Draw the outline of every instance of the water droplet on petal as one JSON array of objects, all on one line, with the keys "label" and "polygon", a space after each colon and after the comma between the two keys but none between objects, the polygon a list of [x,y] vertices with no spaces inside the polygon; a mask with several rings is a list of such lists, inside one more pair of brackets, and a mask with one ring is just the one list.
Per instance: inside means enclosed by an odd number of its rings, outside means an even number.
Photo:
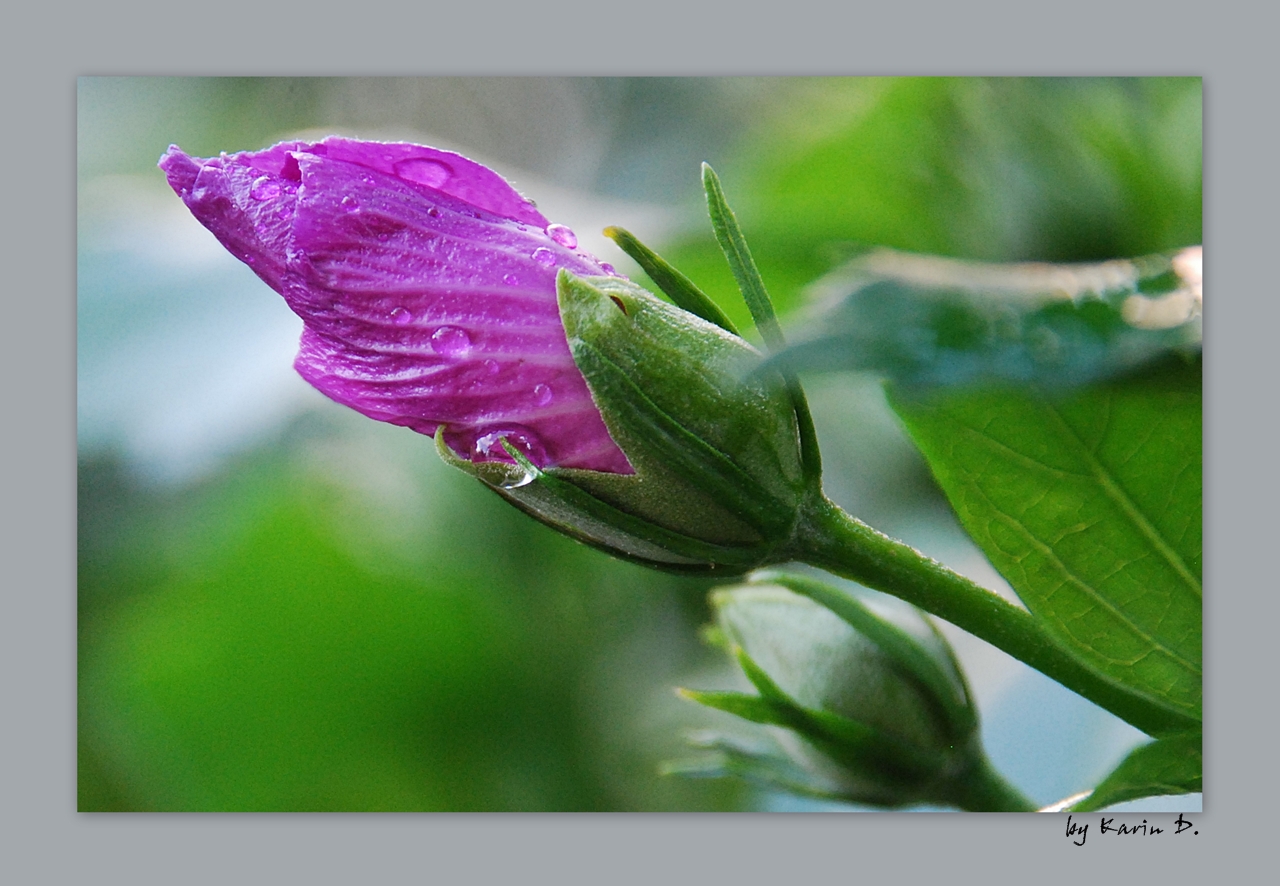
[{"label": "water droplet on petal", "polygon": [[601,268],[608,276],[618,276],[615,267],[605,261],[599,264]]},{"label": "water droplet on petal", "polygon": [[403,307],[397,307],[392,310],[390,315],[393,323],[398,326],[405,326],[413,322],[413,316],[411,312]]},{"label": "water droplet on petal", "polygon": [[569,227],[558,224],[551,224],[545,229],[548,236],[557,243],[565,248],[572,249],[576,248],[578,241],[575,233]]},{"label": "water droplet on petal", "polygon": [[519,284],[519,280],[516,275],[508,273],[503,276],[503,282],[508,285],[515,286]]},{"label": "water droplet on petal", "polygon": [[272,199],[279,196],[281,192],[281,185],[268,176],[262,176],[254,181],[250,191],[251,197],[257,200],[265,200]]},{"label": "water droplet on petal", "polygon": [[533,252],[531,257],[537,262],[545,266],[549,266],[554,265],[556,261],[556,257],[554,253],[551,249],[544,247],[539,247]]},{"label": "water droplet on petal", "polygon": [[534,387],[533,392],[535,403],[541,407],[549,405],[555,397],[552,390],[547,384],[539,384]]},{"label": "water droplet on petal", "polygon": [[473,461],[499,461],[511,464],[514,460],[508,455],[501,442],[505,438],[509,444],[536,466],[544,466],[547,460],[546,453],[541,442],[533,432],[516,426],[506,426],[493,429],[477,438],[473,451]]},{"label": "water droplet on petal", "polygon": [[498,360],[491,359],[487,359],[482,364],[488,375],[495,376],[499,374],[501,370],[501,365]]},{"label": "water droplet on petal", "polygon": [[464,357],[470,352],[472,344],[470,337],[465,330],[450,326],[441,326],[434,331],[431,336],[431,343],[435,352],[445,357],[454,359]]},{"label": "water droplet on petal", "polygon": [[403,179],[432,187],[438,187],[448,181],[453,176],[453,170],[449,165],[441,161],[427,158],[411,158],[394,163],[394,168],[396,175]]},{"label": "water droplet on petal", "polygon": [[342,198],[340,202],[343,208],[348,211],[353,211],[358,210],[360,205],[358,200],[354,196],[348,195]]},{"label": "water droplet on petal", "polygon": [[440,216],[440,211],[437,207],[433,206],[427,209],[427,213],[429,216],[435,218]]}]

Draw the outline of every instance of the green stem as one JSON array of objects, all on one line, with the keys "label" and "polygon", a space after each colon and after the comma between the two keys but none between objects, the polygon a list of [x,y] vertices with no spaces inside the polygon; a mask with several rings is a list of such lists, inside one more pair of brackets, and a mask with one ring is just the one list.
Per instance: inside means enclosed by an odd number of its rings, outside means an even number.
[{"label": "green stem", "polygon": [[948,801],[964,810],[974,812],[1034,812],[1039,808],[999,774],[983,754],[954,790]]},{"label": "green stem", "polygon": [[1062,649],[1031,614],[904,544],[885,535],[849,515],[822,496],[815,497],[808,506],[797,535],[797,559],[904,600],[975,635],[1151,735],[1198,728],[1201,723],[1109,682]]}]

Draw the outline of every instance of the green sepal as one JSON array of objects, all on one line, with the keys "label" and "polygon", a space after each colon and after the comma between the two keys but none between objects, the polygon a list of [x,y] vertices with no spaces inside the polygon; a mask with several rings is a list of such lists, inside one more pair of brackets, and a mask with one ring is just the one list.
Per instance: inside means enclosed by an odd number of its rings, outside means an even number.
[{"label": "green sepal", "polygon": [[737,777],[761,786],[785,791],[792,794],[827,800],[856,800],[861,798],[847,796],[838,780],[816,772],[797,763],[780,750],[772,750],[755,743],[748,743],[737,737],[710,732],[701,732],[689,736],[688,741],[695,748],[711,752],[697,757],[669,761],[660,765],[659,774],[696,778],[714,778]]},{"label": "green sepal", "polygon": [[678,690],[682,697],[755,723],[788,729],[802,737],[824,756],[848,787],[841,793],[849,799],[886,806],[897,806],[933,799],[934,785],[952,769],[946,755],[915,746],[865,724],[830,711],[805,707],[784,693],[740,647],[734,652],[739,663],[760,694],[755,696],[735,692]]},{"label": "green sepal", "polygon": [[623,228],[613,226],[605,229],[603,233],[617,244],[621,250],[638,263],[648,276],[678,306],[736,335],[740,333],[729,318],[714,301],[685,276]]},{"label": "green sepal", "polygon": [[[948,668],[952,665],[942,641],[929,651],[868,612],[869,634],[820,603],[774,582],[717,589],[711,596],[717,623],[727,638],[746,652],[737,654],[738,663],[763,696],[770,697],[769,685],[810,709],[826,710],[869,726],[904,743],[941,752],[969,744],[977,730],[976,716],[972,711],[951,713],[949,706],[963,706],[968,698],[955,678],[931,673],[926,680],[914,674],[896,647],[908,649],[918,658],[942,658]],[[908,663],[928,674],[928,667],[922,660]],[[887,650],[876,640],[887,636],[892,644]],[[922,630],[931,630],[921,619]]]},{"label": "green sepal", "polygon": [[[777,352],[785,348],[786,344],[770,297],[733,212],[726,200],[719,178],[709,164],[702,163],[702,175],[709,213],[717,240],[733,274],[757,328],[770,351]],[[819,490],[822,470],[820,452],[810,411],[802,386],[792,372],[784,369],[782,373],[797,419],[805,478],[812,489]]]},{"label": "green sepal", "polygon": [[701,491],[725,506],[737,517],[763,534],[773,534],[789,528],[794,522],[793,512],[786,500],[767,494],[761,497],[753,479],[728,456],[687,429],[650,399],[627,372],[590,344],[583,342],[575,344],[574,353],[579,368],[594,381],[593,390],[610,399],[612,418],[647,436],[650,453]]},{"label": "green sepal", "polygon": [[935,754],[906,745],[865,725],[826,711],[807,709],[785,696],[777,699],[732,692],[703,692],[681,689],[679,693],[682,697],[755,723],[786,728],[802,736],[838,765],[859,772],[859,781],[893,785],[899,794],[911,784],[927,781],[933,773],[943,768],[944,762]]},{"label": "green sepal", "polygon": [[880,773],[891,772],[903,778],[921,778],[943,767],[943,761],[939,754],[916,746],[859,721],[828,710],[807,708],[790,698],[740,646],[735,651],[735,656],[744,673],[763,698],[785,713],[790,721],[783,724],[803,734],[839,762],[847,762],[863,766],[870,764]]},{"label": "green sepal", "polygon": [[954,742],[967,742],[978,727],[976,711],[967,682],[950,646],[941,636],[933,622],[920,612],[921,620],[935,640],[933,653],[908,632],[879,616],[846,592],[807,576],[769,570],[752,574],[748,580],[754,585],[765,584],[778,585],[808,598],[829,610],[873,643],[899,666],[907,677],[919,683],[922,696],[931,702],[941,724]]},{"label": "green sepal", "polygon": [[777,351],[786,346],[780,329],[772,303],[734,214],[727,202],[719,178],[709,164],[702,163],[702,175],[709,213],[717,240],[724,254],[755,323],[770,350]]},{"label": "green sepal", "polygon": [[676,533],[623,512],[558,476],[554,470],[543,471],[532,465],[522,453],[503,440],[504,448],[516,463],[490,462],[472,462],[456,455],[444,441],[444,425],[435,434],[437,452],[446,463],[475,477],[511,503],[548,526],[581,542],[628,560],[668,571],[681,572],[705,572],[723,568],[729,575],[741,571],[759,560],[759,554],[751,550],[711,544]]},{"label": "green sepal", "polygon": [[703,691],[679,688],[676,691],[679,696],[707,707],[722,711],[752,722],[765,725],[790,726],[792,721],[785,710],[775,703],[758,696],[728,691]]},{"label": "green sepal", "polygon": [[609,431],[636,471],[633,480],[621,475],[574,471],[572,481],[622,509],[686,534],[724,544],[772,549],[790,540],[806,490],[800,458],[796,420],[787,391],[773,379],[742,380],[763,357],[749,344],[724,330],[667,303],[627,281],[611,277],[578,278],[562,270],[557,281],[560,309],[571,351]]}]

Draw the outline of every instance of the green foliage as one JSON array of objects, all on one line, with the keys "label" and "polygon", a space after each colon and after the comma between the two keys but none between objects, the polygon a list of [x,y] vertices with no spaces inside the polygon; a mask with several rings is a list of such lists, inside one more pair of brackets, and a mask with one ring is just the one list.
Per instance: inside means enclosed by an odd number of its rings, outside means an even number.
[{"label": "green foliage", "polygon": [[[267,450],[225,478],[166,496],[140,489],[103,465],[82,465],[80,609],[80,810],[554,810],[731,808],[739,802],[733,786],[653,781],[653,767],[671,751],[636,740],[635,708],[668,696],[669,670],[697,647],[662,640],[663,657],[642,654],[646,625],[655,619],[696,624],[704,587],[600,558],[544,530],[461,476],[436,467],[428,449],[414,463],[430,493],[431,518],[401,507],[410,490],[393,470],[395,493],[367,498],[316,467],[317,454],[344,443],[321,440],[300,449]],[[389,469],[383,460],[362,461],[375,476]],[[640,662],[617,659],[629,646]]]},{"label": "green foliage", "polygon": [[[752,253],[781,314],[799,305],[803,288],[867,246],[994,261],[1090,261],[1163,252],[1201,242],[1201,85],[1198,78],[1090,79],[850,78],[837,80],[796,80],[782,108],[764,117],[734,159],[716,164],[731,186],[740,222],[751,235]],[[742,325],[748,317],[711,236],[699,235],[663,247],[664,254]]]},{"label": "green foliage", "polygon": [[1071,807],[1072,811],[1083,812],[1099,810],[1119,803],[1151,796],[1192,793],[1202,791],[1202,737],[1199,732],[1164,737],[1135,749],[1085,798]]},{"label": "green foliage", "polygon": [[1057,640],[1099,673],[1174,710],[1199,718],[1202,704],[1201,645],[1201,363],[1174,360],[1136,376],[1058,396],[1029,389],[981,390],[913,395],[900,389],[891,390],[891,402],[921,449],[968,532]]},{"label": "green foliage", "polygon": [[905,385],[925,386],[1012,382],[1064,387],[1096,380],[1132,368],[1169,350],[1198,350],[1201,338],[1199,280],[1184,282],[1172,271],[1169,255],[1092,265],[998,265],[877,251],[829,275],[814,288],[840,297],[836,306],[799,333],[804,338],[770,360],[770,364],[790,371],[872,370]]},{"label": "green foliage", "polygon": [[[1200,85],[1198,80],[900,80],[853,81],[797,93],[791,110],[751,141],[733,178],[744,226],[752,233],[752,279],[764,274],[780,307],[794,306],[802,286],[815,296],[841,297],[840,307],[809,327],[813,332],[759,370],[870,369],[892,378],[895,406],[969,531],[1058,643],[1113,686],[1138,693],[1169,711],[1169,722],[1201,717],[1200,521],[1201,517],[1199,364],[1169,360],[1153,373],[1098,385],[1172,350],[1190,354],[1199,348],[1199,282],[1171,272],[1172,250],[1200,242]],[[731,282],[755,302],[738,266],[724,275],[709,239],[690,239],[665,251],[738,320],[744,316]],[[720,743],[721,769],[795,785],[801,793],[826,795],[767,755]],[[945,259],[877,252],[846,262],[869,245],[993,261],[1086,261],[1163,252],[1145,259],[1095,265],[947,265],[945,275],[903,263],[946,265]],[[719,225],[716,238],[732,264],[735,251]],[[1085,382],[1096,386],[1070,397],[1064,389]],[[931,385],[957,385],[952,393],[927,393]],[[999,384],[997,389],[962,388],[980,382]],[[714,217],[717,189],[707,186]]]}]

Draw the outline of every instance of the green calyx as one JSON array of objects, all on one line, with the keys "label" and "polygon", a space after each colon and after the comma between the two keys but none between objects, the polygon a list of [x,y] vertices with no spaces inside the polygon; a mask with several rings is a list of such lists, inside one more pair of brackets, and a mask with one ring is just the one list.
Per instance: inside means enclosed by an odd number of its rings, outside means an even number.
[{"label": "green calyx", "polygon": [[734,760],[770,780],[769,773],[782,774],[809,793],[886,807],[935,802],[975,810],[1025,810],[1033,807],[992,770],[981,745],[977,718],[966,682],[950,648],[929,620],[908,607],[895,607],[891,618],[843,591],[807,578],[777,573],[757,573],[752,584],[718,590],[711,597],[717,616],[716,633],[759,694],[682,691],[684,697],[757,723],[782,727],[804,741],[781,743],[784,757],[756,757],[749,761],[731,748],[721,748],[724,760]]},{"label": "green calyx", "polygon": [[[922,754],[967,744],[977,729],[977,721],[962,677],[946,644],[923,618],[916,616],[917,628],[914,636],[834,588],[830,590],[858,610],[868,624],[890,634],[913,653],[914,660],[905,658],[900,649],[876,641],[829,609],[770,580],[790,577],[765,575],[765,582],[715,591],[712,598],[721,630],[794,699],[808,708],[825,710],[857,722]],[[920,679],[918,661],[928,662],[939,675],[939,680]]]},{"label": "green calyx", "polygon": [[786,558],[806,491],[795,413],[785,386],[767,376],[750,376],[763,357],[744,340],[664,301],[618,277],[577,278],[563,270],[556,281],[560,310],[571,351],[609,431],[636,471],[629,475],[556,468],[540,470],[510,449],[515,464],[465,462],[436,439],[442,459],[477,477],[521,509],[563,533],[614,554],[668,570],[692,572],[722,570],[734,573]]}]

